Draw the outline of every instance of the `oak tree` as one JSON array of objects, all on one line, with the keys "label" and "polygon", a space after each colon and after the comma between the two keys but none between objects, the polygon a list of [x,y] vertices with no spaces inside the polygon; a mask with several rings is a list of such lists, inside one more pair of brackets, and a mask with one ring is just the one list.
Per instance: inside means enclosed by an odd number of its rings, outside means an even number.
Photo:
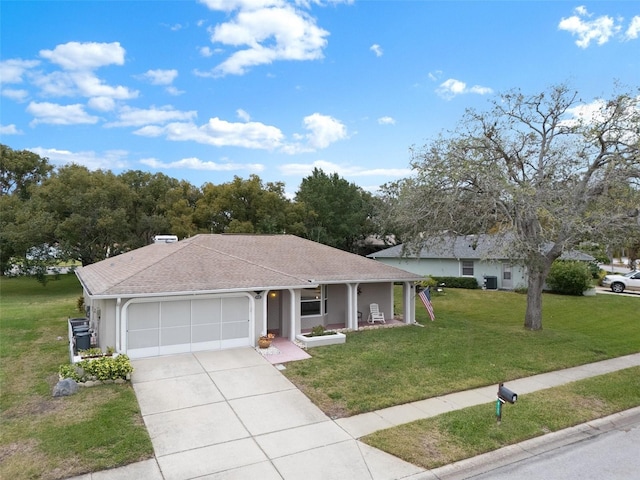
[{"label": "oak tree", "polygon": [[557,85],[544,92],[532,95],[514,91],[499,95],[487,112],[468,110],[455,131],[442,134],[421,148],[413,149],[412,164],[414,176],[382,187],[386,221],[408,244],[419,245],[433,237],[444,233],[467,234],[493,233],[509,239],[507,256],[526,267],[528,280],[525,328],[536,331],[542,328],[542,289],[553,261],[584,240],[593,241],[619,239],[640,227],[639,181],[640,177],[640,98],[637,92],[617,93],[608,99],[599,99],[586,103],[566,85]]}]

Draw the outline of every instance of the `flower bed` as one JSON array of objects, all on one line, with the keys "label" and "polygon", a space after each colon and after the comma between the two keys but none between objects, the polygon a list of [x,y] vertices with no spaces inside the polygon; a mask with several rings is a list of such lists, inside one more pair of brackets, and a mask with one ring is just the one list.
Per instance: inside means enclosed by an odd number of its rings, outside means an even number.
[{"label": "flower bed", "polygon": [[295,339],[303,344],[305,348],[310,348],[319,346],[323,346],[337,344],[342,344],[346,342],[346,335],[342,333],[338,332],[328,332],[322,335],[297,335]]},{"label": "flower bed", "polygon": [[85,359],[73,364],[67,364],[59,366],[59,379],[70,378],[79,383],[94,382],[117,382],[129,380],[133,369],[129,357],[123,354],[114,354],[111,356],[106,356]]}]

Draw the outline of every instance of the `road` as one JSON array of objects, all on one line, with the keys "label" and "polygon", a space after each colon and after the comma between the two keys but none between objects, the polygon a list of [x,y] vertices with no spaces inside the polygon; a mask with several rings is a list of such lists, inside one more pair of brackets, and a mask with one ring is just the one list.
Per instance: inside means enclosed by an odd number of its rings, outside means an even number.
[{"label": "road", "polygon": [[478,476],[468,477],[476,480],[536,480],[540,479],[549,480],[634,480],[640,478],[640,422],[632,425],[624,426],[600,435],[535,456],[497,469]]}]

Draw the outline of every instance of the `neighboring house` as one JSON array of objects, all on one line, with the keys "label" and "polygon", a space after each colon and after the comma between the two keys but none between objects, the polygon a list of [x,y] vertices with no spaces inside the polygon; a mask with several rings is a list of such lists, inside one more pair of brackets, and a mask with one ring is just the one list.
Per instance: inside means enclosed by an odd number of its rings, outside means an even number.
[{"label": "neighboring house", "polygon": [[99,346],[104,349],[109,346],[134,358],[193,351],[219,349],[240,346],[254,346],[262,333],[269,331],[293,340],[302,330],[318,325],[335,325],[357,329],[359,316],[367,318],[370,303],[377,303],[388,318],[393,316],[393,284],[402,282],[404,322],[413,324],[415,316],[414,282],[421,280],[420,276],[373,260],[290,235],[254,235],[202,234],[178,242],[153,244],[77,269],[76,273],[83,287],[86,309]]},{"label": "neighboring house", "polygon": [[[522,264],[509,259],[507,254],[508,244],[504,242],[504,237],[485,234],[481,235],[455,236],[446,236],[431,240],[419,252],[411,251],[399,245],[370,254],[368,257],[385,264],[406,270],[423,276],[446,277],[474,277],[480,286],[508,290],[527,286],[526,268]],[[571,260],[594,261],[594,257],[575,251],[562,254],[561,259]]]}]

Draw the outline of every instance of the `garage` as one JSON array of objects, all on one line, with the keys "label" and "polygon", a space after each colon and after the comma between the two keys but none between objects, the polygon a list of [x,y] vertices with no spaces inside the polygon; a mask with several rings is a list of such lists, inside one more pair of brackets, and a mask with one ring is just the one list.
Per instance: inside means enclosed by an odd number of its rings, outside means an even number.
[{"label": "garage", "polygon": [[132,358],[140,358],[160,355],[229,348],[252,345],[252,321],[250,296],[245,295],[202,298],[185,298],[154,301],[147,299],[134,299],[125,304],[123,310],[123,325],[126,325],[126,352]]}]

